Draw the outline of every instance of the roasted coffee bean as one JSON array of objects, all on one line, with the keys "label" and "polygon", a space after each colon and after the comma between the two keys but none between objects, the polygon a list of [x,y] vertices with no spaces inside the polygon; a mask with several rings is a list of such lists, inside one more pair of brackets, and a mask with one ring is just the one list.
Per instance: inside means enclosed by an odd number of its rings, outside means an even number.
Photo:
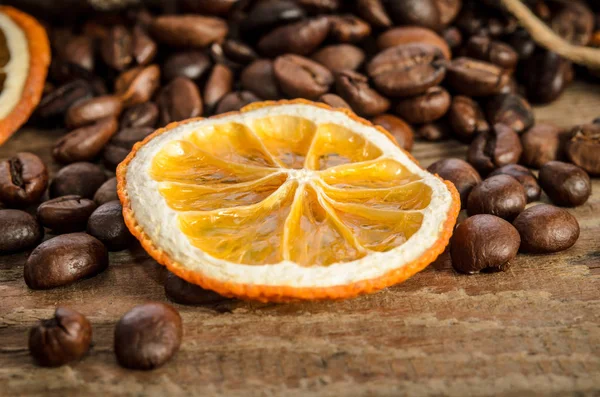
[{"label": "roasted coffee bean", "polygon": [[185,8],[187,10],[194,13],[214,15],[227,16],[232,9],[236,4],[239,4],[239,0],[183,0],[182,4]]},{"label": "roasted coffee bean", "polygon": [[246,65],[258,59],[258,55],[253,48],[247,45],[240,41],[228,39],[223,42],[222,47],[223,52],[226,57],[232,61],[241,64]]},{"label": "roasted coffee bean", "polygon": [[247,91],[235,91],[227,94],[223,97],[216,108],[215,114],[219,114],[228,112],[237,111],[249,104],[262,100],[251,92]]},{"label": "roasted coffee bean", "polygon": [[103,153],[104,162],[106,166],[112,169],[116,168],[118,164],[122,162],[127,156],[133,147],[135,143],[143,140],[154,131],[153,128],[143,127],[135,127],[131,128],[126,128],[119,131],[105,147]]},{"label": "roasted coffee bean", "polygon": [[43,229],[38,223],[34,217],[24,211],[8,209],[0,209],[0,223],[2,226],[0,229],[0,254],[4,254],[8,253],[21,251],[33,247],[42,240],[44,234]]},{"label": "roasted coffee bean", "polygon": [[186,305],[195,305],[212,304],[227,301],[228,299],[210,290],[205,289],[197,285],[188,282],[180,278],[173,273],[168,272],[164,286],[166,297],[173,302]]},{"label": "roasted coffee bean", "polygon": [[119,364],[125,368],[147,370],[159,367],[165,363],[178,351],[182,337],[182,321],[178,311],[171,306],[161,303],[147,303],[133,308],[120,319],[115,328],[114,337],[114,350]]},{"label": "roasted coffee bean", "polygon": [[133,61],[133,43],[131,34],[124,26],[116,25],[109,29],[106,37],[102,40],[101,47],[101,54],[103,59],[106,64],[115,69],[121,71],[127,68]]},{"label": "roasted coffee bean", "polygon": [[362,64],[365,59],[365,53],[358,47],[348,44],[340,44],[325,47],[313,54],[311,59],[325,66],[333,73],[340,72],[343,70],[357,70]]},{"label": "roasted coffee bean", "polygon": [[93,41],[90,37],[78,35],[69,38],[65,44],[63,49],[59,53],[62,58],[66,61],[77,65],[87,70],[93,71],[95,62],[94,55],[94,50]]},{"label": "roasted coffee bean", "polygon": [[247,15],[240,23],[240,29],[246,33],[252,35],[261,35],[278,26],[287,25],[306,16],[304,9],[295,1],[291,0],[267,0],[258,2],[251,8]]},{"label": "roasted coffee bean", "polygon": [[570,207],[580,206],[585,203],[591,195],[591,181],[589,175],[582,169],[575,165],[558,161],[551,161],[544,164],[540,169],[538,179],[541,187],[555,205]]},{"label": "roasted coffee bean", "polygon": [[429,123],[439,119],[445,115],[449,108],[451,103],[451,99],[449,93],[442,87],[436,86],[430,88],[424,93],[418,96],[401,99],[398,103],[396,110],[397,114],[410,123],[416,124]]},{"label": "roasted coffee bean", "polygon": [[454,133],[463,141],[471,141],[477,134],[489,131],[490,127],[478,103],[468,97],[459,95],[454,97],[448,112],[448,119]]},{"label": "roasted coffee bean", "polygon": [[561,95],[571,78],[573,72],[571,63],[555,53],[543,50],[536,53],[527,60],[522,68],[523,72],[523,76],[522,80],[525,86],[528,98],[531,102],[540,104],[549,103],[555,100]]},{"label": "roasted coffee bean", "polygon": [[243,70],[240,77],[241,85],[244,89],[252,92],[261,98],[267,100],[273,100],[278,99],[282,96],[280,92],[279,86],[274,74],[273,65],[273,61],[266,59],[260,59],[253,62]]},{"label": "roasted coffee bean", "polygon": [[547,204],[540,204],[529,208],[524,211],[514,220],[513,224],[520,234],[521,240],[520,250],[524,252],[537,253],[551,253],[565,250],[573,246],[579,238],[580,232],[580,227],[577,219],[566,210]]},{"label": "roasted coffee bean", "polygon": [[419,127],[416,132],[417,136],[427,141],[435,142],[447,139],[450,137],[450,130],[447,123],[438,121],[439,122],[427,123]]},{"label": "roasted coffee bean", "polygon": [[342,0],[297,0],[299,4],[300,4],[305,8],[310,11],[316,13],[322,13],[335,11],[339,9],[342,2]]},{"label": "roasted coffee bean", "polygon": [[517,164],[509,164],[496,170],[489,175],[490,177],[498,175],[508,175],[514,178],[524,187],[528,202],[531,202],[539,200],[541,195],[541,189],[534,174],[527,168]]},{"label": "roasted coffee bean", "polygon": [[438,31],[442,26],[442,24],[439,10],[436,4],[435,0],[405,0],[401,1],[389,1],[387,4],[388,10],[391,17],[398,25],[412,25],[423,26]]},{"label": "roasted coffee bean", "polygon": [[486,108],[488,119],[491,124],[501,123],[511,127],[516,133],[522,133],[531,127],[534,123],[534,116],[532,108],[526,99],[516,94],[503,94],[494,97],[490,100]]},{"label": "roasted coffee bean", "polygon": [[351,107],[357,114],[366,117],[372,117],[386,112],[390,108],[390,103],[386,98],[382,96],[369,86],[367,77],[351,70],[347,70],[337,73],[335,78],[336,84],[336,91]]},{"label": "roasted coffee bean", "polygon": [[566,146],[567,155],[571,162],[582,168],[591,175],[600,175],[600,124],[585,124],[580,126],[575,127],[570,133],[572,137],[568,142]]},{"label": "roasted coffee bean", "polygon": [[491,214],[509,220],[514,219],[517,215],[523,211],[527,203],[527,198],[524,187],[516,179],[509,175],[501,174],[502,175],[490,176],[472,189],[467,202],[467,209],[470,216],[478,214]]},{"label": "roasted coffee bean", "polygon": [[469,274],[474,274],[482,271],[487,272],[506,271],[510,266],[510,261],[516,257],[521,241],[518,231],[508,222],[493,215],[482,214],[473,216],[464,221],[456,228],[452,237],[450,250],[454,269],[460,273]]},{"label": "roasted coffee bean", "polygon": [[92,72],[78,65],[67,62],[60,59],[55,59],[51,64],[49,70],[49,76],[54,83],[61,84],[65,84],[79,79],[87,81],[90,85],[95,95],[106,95],[107,91],[105,81]]},{"label": "roasted coffee bean", "polygon": [[159,110],[157,105],[153,102],[145,102],[133,106],[125,110],[122,115],[120,121],[120,127],[124,129],[127,128],[155,127],[157,123],[159,115]]},{"label": "roasted coffee bean", "polygon": [[74,104],[80,101],[88,99],[93,96],[93,91],[91,86],[85,80],[77,79],[58,87],[42,98],[37,108],[37,113],[40,117],[45,118],[59,117],[63,118],[68,109]]},{"label": "roasted coffee bean", "polygon": [[458,28],[454,27],[448,27],[443,31],[442,36],[445,41],[451,50],[455,50],[461,47],[463,42],[463,37],[461,32]]},{"label": "roasted coffee bean", "polygon": [[364,19],[371,24],[375,26],[383,28],[391,26],[392,22],[383,5],[382,0],[356,0],[356,9],[358,14]]},{"label": "roasted coffee bean", "polygon": [[92,198],[97,189],[105,182],[106,177],[101,167],[91,163],[82,162],[78,163],[74,163],[64,167],[57,172],[49,187],[49,194],[51,198],[69,195],[78,195],[85,198]]},{"label": "roasted coffee bean", "polygon": [[259,51],[265,55],[272,57],[284,54],[290,54],[307,55],[315,51],[326,38],[330,29],[330,23],[328,18],[324,17],[320,17],[298,22],[277,28],[266,35],[259,41],[258,46]]},{"label": "roasted coffee bean", "polygon": [[179,52],[172,55],[167,58],[162,68],[163,76],[166,81],[170,81],[179,76],[187,78],[191,80],[198,81],[202,78],[212,65],[210,58],[202,52],[191,50],[192,51]]},{"label": "roasted coffee bean", "polygon": [[507,44],[499,41],[493,40],[488,36],[483,36],[477,35],[470,38],[466,44],[465,55],[472,58],[488,62],[498,66],[503,69],[512,70],[516,67],[518,60],[518,55],[514,49]]},{"label": "roasted coffee bean", "polygon": [[149,37],[145,30],[141,25],[137,25],[133,28],[132,35],[132,52],[133,60],[139,65],[144,66],[150,64],[157,54],[157,44],[153,39]]},{"label": "roasted coffee bean", "polygon": [[41,204],[37,210],[37,218],[43,226],[51,229],[54,234],[71,233],[85,230],[88,218],[96,208],[95,202],[75,195],[68,195],[49,200]]},{"label": "roasted coffee bean", "polygon": [[523,148],[522,162],[526,165],[535,168],[539,168],[549,161],[560,160],[564,159],[565,146],[570,134],[554,125],[550,124],[537,123],[521,136],[521,140]]},{"label": "roasted coffee bean", "polygon": [[156,65],[149,65],[151,66],[133,68],[122,74],[117,78],[115,85],[115,93],[121,98],[124,107],[128,107],[149,101],[153,96],[160,84],[160,68]]},{"label": "roasted coffee bean", "polygon": [[102,204],[89,216],[87,227],[87,232],[102,242],[111,251],[119,251],[127,248],[134,240],[125,223],[123,217],[121,203],[117,200]]},{"label": "roasted coffee bean", "polygon": [[510,76],[502,69],[495,65],[490,63],[469,58],[460,57],[453,60],[448,64],[447,71],[447,81],[452,88],[462,95],[471,96],[487,96],[499,94],[510,81]]},{"label": "roasted coffee bean", "polygon": [[100,119],[111,116],[114,117],[118,117],[122,111],[123,105],[122,101],[118,96],[108,95],[80,101],[69,108],[66,115],[65,122],[68,128],[75,128],[90,124]]},{"label": "roasted coffee bean", "polygon": [[118,128],[118,122],[116,118],[112,116],[108,116],[100,119],[90,125],[81,127],[72,131],[57,141],[52,152],[54,159],[59,162],[67,164],[76,162],[89,161],[95,158],[102,150],[106,144],[116,132]]},{"label": "roasted coffee bean", "polygon": [[427,44],[406,44],[387,49],[375,56],[368,65],[367,70],[375,85],[382,93],[392,96],[408,96],[421,94],[431,87],[440,83],[446,74],[444,56],[440,48]]},{"label": "roasted coffee bean", "polygon": [[100,186],[100,187],[96,192],[93,199],[97,206],[104,204],[110,201],[118,200],[117,187],[117,182],[116,177],[113,177]]},{"label": "roasted coffee bean", "polygon": [[531,37],[528,32],[524,29],[519,29],[508,37],[508,44],[514,49],[517,54],[520,61],[528,59],[534,52],[536,48],[535,41]]},{"label": "roasted coffee bean", "polygon": [[216,64],[211,72],[204,88],[203,97],[204,103],[207,108],[212,110],[225,95],[232,91],[234,75],[231,69],[222,64]]},{"label": "roasted coffee bean", "polygon": [[197,87],[190,79],[183,77],[175,77],[169,84],[162,88],[158,97],[157,102],[160,112],[160,121],[162,126],[172,122],[179,121],[194,117],[201,116],[203,109],[203,102]]},{"label": "roasted coffee bean", "polygon": [[10,206],[22,207],[34,203],[38,202],[44,193],[48,184],[48,171],[43,161],[36,154],[25,152],[15,153],[13,157],[0,161],[0,202]]},{"label": "roasted coffee bean", "polygon": [[451,59],[451,52],[447,42],[435,32],[433,30],[417,26],[401,26],[388,30],[380,35],[377,40],[377,45],[380,50],[383,50],[400,45],[420,43],[432,45],[442,51],[443,54],[446,59]]},{"label": "roasted coffee bean", "polygon": [[352,110],[352,109],[348,103],[342,98],[335,94],[333,94],[327,93],[329,94],[325,94],[318,98],[318,102],[320,102],[328,105],[334,108],[343,108],[347,109]]},{"label": "roasted coffee bean", "polygon": [[154,38],[160,42],[169,46],[188,48],[204,48],[215,42],[220,42],[226,37],[228,30],[227,22],[219,18],[187,14],[189,15],[162,15],[154,18],[150,25],[150,31]]},{"label": "roasted coffee bean", "polygon": [[553,15],[549,25],[559,36],[575,45],[586,46],[591,41],[595,23],[594,14],[585,3],[575,1],[564,3],[560,10]]},{"label": "roasted coffee bean", "polygon": [[371,34],[371,28],[369,24],[356,16],[347,14],[348,15],[336,15],[329,17],[330,27],[330,35],[337,41],[344,43],[351,43],[360,42]]},{"label": "roasted coffee bean", "polygon": [[462,159],[452,158],[448,158],[437,161],[426,169],[431,173],[439,175],[440,177],[453,183],[458,191],[460,196],[462,208],[466,208],[469,195],[474,187],[482,181],[478,172],[468,163]]},{"label": "roasted coffee bean", "polygon": [[297,55],[289,54],[278,57],[274,63],[274,73],[276,78],[283,93],[292,98],[300,97],[313,100],[328,92],[330,87],[334,81],[334,77],[330,71],[322,65],[311,60]]},{"label": "roasted coffee bean", "polygon": [[440,19],[442,24],[446,25],[452,22],[457,16],[461,9],[462,5],[462,0],[434,0],[434,2],[437,7],[440,14]]},{"label": "roasted coffee bean", "polygon": [[59,306],[55,309],[54,317],[50,319],[42,320],[30,329],[29,334],[29,352],[38,365],[45,367],[57,367],[82,358],[89,350],[92,338],[92,328],[86,317],[79,313],[68,308]]},{"label": "roasted coffee bean", "polygon": [[58,236],[44,242],[32,251],[24,267],[24,276],[26,284],[32,289],[49,289],[67,285],[85,278],[91,277],[105,270],[108,266],[108,254],[106,249],[100,241],[86,233],[71,233]]},{"label": "roasted coffee bean", "polygon": [[515,164],[519,162],[523,149],[518,134],[509,127],[502,124],[495,124],[489,131],[479,134],[470,145],[467,157],[469,162],[483,175],[487,175],[497,168],[510,164]]},{"label": "roasted coffee bean", "polygon": [[414,132],[411,126],[401,119],[393,115],[387,114],[382,114],[372,119],[373,124],[381,126],[391,134],[395,139],[399,146],[409,152],[412,150],[414,139]]}]

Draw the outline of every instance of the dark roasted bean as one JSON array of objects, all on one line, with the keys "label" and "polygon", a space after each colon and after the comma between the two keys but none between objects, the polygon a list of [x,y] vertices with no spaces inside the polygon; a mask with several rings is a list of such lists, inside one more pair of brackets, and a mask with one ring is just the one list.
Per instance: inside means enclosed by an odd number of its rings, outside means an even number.
[{"label": "dark roasted bean", "polygon": [[94,195],[94,201],[98,207],[99,206],[106,203],[110,201],[118,200],[117,187],[117,182],[116,177],[113,177],[100,186]]},{"label": "dark roasted bean", "polygon": [[539,177],[539,183],[543,190],[556,205],[568,207],[573,207],[581,205],[587,201],[591,194],[591,183],[589,175],[582,169],[575,165],[558,161],[551,161],[546,163],[540,168]]},{"label": "dark roasted bean", "polygon": [[417,96],[401,99],[398,103],[396,110],[397,114],[410,123],[416,124],[429,123],[437,120],[444,116],[450,107],[451,101],[449,93],[442,87],[437,86],[429,88],[425,93]]},{"label": "dark roasted bean", "polygon": [[260,98],[259,98],[251,92],[247,91],[235,91],[227,94],[222,98],[215,110],[215,114],[219,114],[228,112],[237,111],[241,109],[248,104],[260,101]]},{"label": "dark roasted bean", "polygon": [[467,209],[470,216],[478,214],[491,214],[509,220],[514,219],[517,215],[523,211],[527,203],[527,198],[524,187],[516,179],[509,175],[501,174],[502,175],[491,176],[474,187],[469,195],[467,203]]},{"label": "dark roasted bean", "polygon": [[549,161],[560,160],[564,159],[565,146],[569,133],[552,124],[537,123],[521,136],[521,140],[523,148],[522,162],[526,165],[535,168],[539,168]]},{"label": "dark roasted bean", "polygon": [[183,77],[176,77],[167,85],[161,89],[157,101],[160,112],[160,121],[163,126],[172,122],[179,121],[194,117],[201,116],[203,109],[203,102],[197,87],[190,79]]},{"label": "dark roasted bean", "polygon": [[439,122],[427,123],[419,127],[416,132],[417,136],[427,141],[435,142],[447,139],[450,137],[450,130],[447,124],[443,122],[437,121]]},{"label": "dark roasted bean", "polygon": [[391,1],[387,4],[390,16],[399,25],[412,25],[423,26],[434,30],[438,30],[442,27],[442,23],[439,10],[436,4],[435,0],[405,0],[401,1]]},{"label": "dark roasted bean", "polygon": [[144,28],[137,24],[133,29],[132,34],[132,53],[133,59],[138,65],[142,65],[144,66],[150,64],[157,54],[157,44],[153,39],[149,37]]},{"label": "dark roasted bean", "polygon": [[49,190],[49,194],[51,198],[69,195],[78,195],[85,198],[92,198],[97,189],[105,182],[106,177],[101,167],[91,163],[81,162],[79,163],[74,163],[64,167],[57,172],[50,184]]},{"label": "dark roasted bean", "polygon": [[386,98],[382,96],[369,86],[367,77],[351,70],[347,70],[337,73],[335,78],[336,84],[336,91],[351,107],[357,114],[366,117],[372,117],[386,112],[390,106],[390,102]]},{"label": "dark roasted bean", "polygon": [[75,129],[57,141],[52,152],[54,159],[59,162],[67,164],[76,162],[89,161],[95,158],[102,150],[106,144],[116,132],[118,128],[118,122],[116,118],[112,116],[108,116],[97,120],[92,124]]},{"label": "dark roasted bean", "polygon": [[335,73],[344,70],[357,70],[362,64],[365,58],[365,53],[358,47],[348,44],[340,44],[325,47],[313,54],[311,59],[327,67],[331,72]]},{"label": "dark roasted bean", "polygon": [[455,158],[449,158],[440,160],[434,163],[427,168],[428,171],[434,174],[438,174],[443,179],[448,180],[454,184],[460,195],[462,208],[466,208],[469,195],[474,187],[481,182],[481,178],[478,172],[468,163],[463,160]]},{"label": "dark roasted bean", "polygon": [[452,102],[448,112],[448,119],[453,131],[462,141],[471,141],[477,134],[489,131],[489,125],[482,110],[477,102],[470,98],[465,96],[455,96],[452,100]]},{"label": "dark roasted bean", "polygon": [[154,18],[150,25],[150,30],[154,38],[160,42],[170,46],[189,48],[204,48],[215,42],[221,42],[228,33],[228,27],[225,21],[219,18],[188,14],[189,15],[162,15]]},{"label": "dark roasted bean", "polygon": [[88,218],[96,208],[95,202],[75,195],[68,195],[49,200],[41,204],[37,210],[37,218],[43,226],[51,229],[54,234],[71,233],[85,230]]},{"label": "dark roasted bean", "polygon": [[48,171],[43,161],[36,154],[25,152],[15,153],[13,157],[0,161],[0,202],[10,206],[22,207],[30,204],[38,202],[44,193],[48,184]]},{"label": "dark roasted bean", "polygon": [[388,27],[392,25],[392,22],[383,5],[382,0],[357,0],[356,3],[357,13],[364,19],[368,22],[378,27]]},{"label": "dark roasted bean", "polygon": [[207,108],[212,110],[225,95],[232,91],[234,75],[231,69],[224,65],[220,64],[216,64],[211,72],[204,88],[203,97],[204,103]]},{"label": "dark roasted bean", "polygon": [[121,97],[124,106],[128,107],[149,101],[153,96],[160,84],[160,69],[156,64],[144,67],[140,66],[129,70],[120,75],[115,84],[115,94]]},{"label": "dark roasted bean", "polygon": [[58,87],[43,97],[38,106],[37,111],[40,117],[44,118],[59,117],[64,118],[65,114],[69,108],[77,102],[91,98],[93,95],[92,87],[85,80],[77,79]]},{"label": "dark roasted bean", "polygon": [[401,26],[388,30],[380,35],[377,40],[377,45],[380,50],[383,50],[400,45],[420,43],[424,44],[428,44],[438,48],[443,54],[446,59],[451,59],[451,52],[447,42],[435,32],[433,30],[417,26]]},{"label": "dark roasted bean", "polygon": [[501,123],[510,127],[517,133],[522,133],[531,127],[534,122],[534,116],[532,108],[526,99],[516,94],[503,94],[492,98],[486,107],[488,119],[491,124]]},{"label": "dark roasted bean", "polygon": [[147,127],[152,128],[156,126],[159,115],[159,110],[157,105],[153,102],[145,102],[133,106],[125,110],[122,115],[120,121],[120,127],[124,129],[129,128],[138,128]]},{"label": "dark roasted bean", "polygon": [[166,81],[170,81],[179,76],[187,78],[194,81],[199,81],[211,67],[212,63],[209,57],[202,52],[191,50],[192,51],[178,52],[168,57],[165,62],[162,69],[163,77]]},{"label": "dark roasted bean", "polygon": [[583,169],[590,174],[595,175],[600,175],[600,124],[595,123],[593,124],[585,124],[574,128],[570,133],[571,137],[566,146],[566,152],[569,159],[575,164]]},{"label": "dark roasted bean", "polygon": [[373,123],[382,127],[386,130],[393,136],[400,147],[410,152],[412,149],[414,141],[414,132],[411,126],[401,119],[393,115],[387,114],[382,114],[372,119]]},{"label": "dark roasted bean", "polygon": [[133,60],[133,45],[131,33],[123,26],[119,25],[115,25],[108,30],[108,33],[101,43],[101,52],[104,62],[111,67],[120,71],[124,70]]},{"label": "dark roasted bean", "polygon": [[34,217],[24,211],[8,209],[0,209],[0,223],[2,226],[0,229],[0,254],[16,252],[31,248],[41,241],[44,234],[43,229],[38,223]]},{"label": "dark roasted bean", "polygon": [[89,217],[87,225],[87,232],[102,242],[111,251],[119,251],[127,248],[134,241],[133,237],[125,224],[123,216],[121,203],[117,200],[102,204]]},{"label": "dark roasted bean", "polygon": [[69,108],[66,115],[65,122],[68,128],[75,128],[90,124],[100,119],[111,116],[114,117],[118,117],[122,111],[123,105],[122,101],[118,96],[108,95],[80,101]]},{"label": "dark roasted bean", "polygon": [[302,55],[308,55],[318,48],[328,35],[330,28],[329,18],[323,17],[318,18],[302,21],[277,28],[266,35],[259,41],[258,48],[261,53],[272,57],[288,53]]},{"label": "dark roasted bean", "polygon": [[461,57],[455,59],[448,64],[447,80],[451,87],[462,95],[473,96],[487,96],[499,94],[510,81],[510,77],[504,70],[493,64],[468,58]]},{"label": "dark roasted bean", "polygon": [[261,98],[267,100],[273,100],[278,99],[282,96],[280,92],[279,86],[274,74],[273,65],[273,61],[266,59],[259,59],[247,66],[242,72],[240,77],[241,85],[244,89],[252,92]]},{"label": "dark roasted bean", "polygon": [[527,97],[531,102],[540,104],[552,102],[561,95],[569,81],[573,72],[571,63],[557,54],[549,51],[540,51],[528,59],[523,66],[523,80],[527,93]]},{"label": "dark roasted bean", "polygon": [[540,204],[529,208],[524,211],[514,220],[513,224],[520,234],[521,240],[520,250],[524,252],[539,253],[551,253],[565,250],[573,246],[579,238],[580,232],[580,228],[577,219],[566,210],[546,204]]},{"label": "dark roasted bean", "polygon": [[531,202],[539,200],[541,193],[541,189],[534,174],[527,168],[517,164],[509,164],[496,170],[489,175],[490,177],[503,174],[511,176],[514,178],[524,187],[528,202]]},{"label": "dark roasted bean", "polygon": [[516,67],[518,60],[518,55],[514,49],[507,44],[494,40],[487,36],[472,36],[466,44],[466,48],[465,55],[472,58],[488,62],[498,66],[503,69],[512,70]]},{"label": "dark roasted bean", "polygon": [[285,94],[291,98],[302,97],[310,99],[315,99],[328,92],[330,87],[334,81],[334,77],[330,71],[322,65],[311,60],[297,55],[288,54],[277,58],[274,63],[274,73],[281,89]]},{"label": "dark roasted bean", "polygon": [[523,149],[518,134],[508,127],[502,124],[496,124],[487,132],[481,133],[474,139],[469,148],[468,155],[468,161],[483,175],[488,175],[491,171],[508,164],[516,164],[519,160]]}]

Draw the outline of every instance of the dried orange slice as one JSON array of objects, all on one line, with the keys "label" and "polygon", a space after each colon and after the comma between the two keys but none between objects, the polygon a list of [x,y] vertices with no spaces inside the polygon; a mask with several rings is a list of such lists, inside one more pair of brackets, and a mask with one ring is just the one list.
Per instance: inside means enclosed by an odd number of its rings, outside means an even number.
[{"label": "dried orange slice", "polygon": [[25,123],[41,99],[50,59],[50,48],[46,32],[42,26],[31,16],[9,6],[0,6],[0,144],[7,140],[21,125]]},{"label": "dried orange slice", "polygon": [[425,267],[443,251],[449,240],[461,204],[454,186],[420,168],[408,154],[396,145],[388,133],[348,111],[302,100],[252,104],[240,111],[206,119],[196,119],[170,124],[136,145],[128,157],[117,169],[118,189],[128,227],[156,260],[184,279],[227,296],[268,301],[280,301],[346,298],[375,291],[402,281]]}]

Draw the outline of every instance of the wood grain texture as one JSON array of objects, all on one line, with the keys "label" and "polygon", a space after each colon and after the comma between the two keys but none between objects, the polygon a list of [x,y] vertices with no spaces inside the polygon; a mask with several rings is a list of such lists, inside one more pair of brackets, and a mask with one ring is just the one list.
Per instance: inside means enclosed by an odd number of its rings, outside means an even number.
[{"label": "wood grain texture", "polygon": [[[120,316],[136,304],[151,301],[166,301],[163,288],[164,270],[138,247],[111,255],[111,266],[102,274],[68,287],[47,291],[28,290],[22,276],[26,253],[0,257],[0,395],[119,395],[286,396],[447,395],[454,396],[505,395],[600,395],[600,179],[593,182],[594,194],[587,204],[572,211],[581,223],[581,237],[574,247],[562,253],[544,256],[520,255],[506,273],[465,276],[454,273],[447,254],[407,282],[376,294],[342,302],[277,304],[231,301],[208,307],[177,306],[184,320],[184,342],[174,360],[152,372],[129,371],[118,367],[112,349],[114,326]],[[38,319],[50,317],[56,305],[67,305],[87,315],[94,327],[94,347],[83,361],[53,370],[34,367],[27,350],[27,331]],[[538,120],[554,122],[565,127],[600,117],[600,91],[597,86],[576,84],[554,105],[536,109]],[[0,158],[25,149],[39,154],[50,162],[48,147],[62,132],[38,132],[24,129],[0,149]],[[464,156],[467,147],[454,141],[434,144],[417,143],[414,153],[424,166],[444,156]]]}]

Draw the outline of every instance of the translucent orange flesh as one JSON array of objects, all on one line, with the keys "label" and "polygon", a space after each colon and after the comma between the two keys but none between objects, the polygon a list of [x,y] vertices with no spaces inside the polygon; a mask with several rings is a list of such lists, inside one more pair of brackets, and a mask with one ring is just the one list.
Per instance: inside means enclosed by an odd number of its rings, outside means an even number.
[{"label": "translucent orange flesh", "polygon": [[152,162],[151,173],[168,205],[179,213],[179,227],[192,244],[213,257],[236,263],[251,265],[273,264],[286,260],[305,266],[323,266],[360,259],[372,251],[388,251],[405,243],[421,226],[423,219],[422,211],[431,201],[431,189],[399,162],[382,156],[381,150],[358,134],[342,126],[330,123],[320,124],[295,116],[273,116],[244,123],[232,122],[204,126],[180,140],[169,142],[157,153]]}]

